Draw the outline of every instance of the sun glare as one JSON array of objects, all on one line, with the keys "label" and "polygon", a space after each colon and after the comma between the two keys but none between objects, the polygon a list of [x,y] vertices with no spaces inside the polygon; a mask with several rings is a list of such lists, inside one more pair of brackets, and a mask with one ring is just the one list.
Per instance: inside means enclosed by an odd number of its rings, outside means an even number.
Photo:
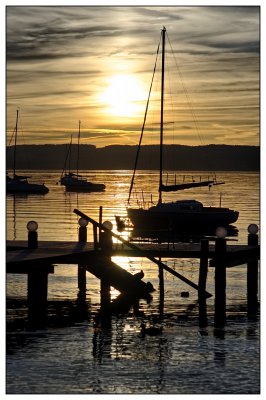
[{"label": "sun glare", "polygon": [[139,80],[135,77],[131,75],[115,75],[110,78],[107,89],[101,96],[101,100],[106,104],[107,112],[112,115],[116,116],[127,117],[135,117],[138,113],[143,111],[143,102],[146,98],[146,94]]}]

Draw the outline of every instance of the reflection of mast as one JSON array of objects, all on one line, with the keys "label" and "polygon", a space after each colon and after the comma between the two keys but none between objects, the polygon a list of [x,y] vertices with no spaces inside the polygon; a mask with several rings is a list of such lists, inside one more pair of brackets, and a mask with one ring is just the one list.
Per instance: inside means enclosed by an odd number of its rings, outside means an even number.
[{"label": "reflection of mast", "polygon": [[72,134],[71,136],[69,148],[69,161],[68,159],[69,165],[69,169],[68,167],[69,171],[69,175],[71,172],[71,157],[72,143]]},{"label": "reflection of mast", "polygon": [[79,154],[80,138],[80,127],[81,123],[79,120],[79,126],[78,137],[78,141],[77,156],[77,177],[79,173]]},{"label": "reflection of mast", "polygon": [[164,118],[163,120],[164,114],[164,75],[165,55],[165,36],[166,28],[164,27],[162,31],[162,62],[161,83],[161,110],[160,131],[160,167],[159,188],[159,204],[162,203],[162,189],[161,191],[162,186],[163,162],[163,130]]},{"label": "reflection of mast", "polygon": [[17,138],[18,121],[18,118],[19,110],[17,110],[16,115],[16,120],[15,131],[15,135],[14,152],[13,169],[13,176],[15,179],[16,171],[16,154]]},{"label": "reflection of mast", "polygon": [[13,240],[16,240],[17,236],[16,235],[16,196],[14,193],[13,198]]}]

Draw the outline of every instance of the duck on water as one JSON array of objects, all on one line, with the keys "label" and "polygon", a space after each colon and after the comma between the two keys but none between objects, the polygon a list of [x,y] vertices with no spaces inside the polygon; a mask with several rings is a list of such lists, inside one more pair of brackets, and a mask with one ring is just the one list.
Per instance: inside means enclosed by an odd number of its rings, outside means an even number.
[{"label": "duck on water", "polygon": [[146,335],[153,336],[157,336],[162,334],[162,327],[157,327],[153,326],[149,327],[146,327],[145,323],[142,323],[141,326],[141,332],[140,332],[142,337],[145,337]]}]

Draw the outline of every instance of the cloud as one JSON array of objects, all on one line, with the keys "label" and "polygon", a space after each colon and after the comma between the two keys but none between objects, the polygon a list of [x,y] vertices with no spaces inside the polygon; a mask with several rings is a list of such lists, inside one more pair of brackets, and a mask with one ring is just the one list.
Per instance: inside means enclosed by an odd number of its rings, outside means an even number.
[{"label": "cloud", "polygon": [[[15,107],[20,106],[28,116],[27,125],[29,131],[36,131],[36,125],[43,136],[34,139],[50,142],[61,140],[56,133],[64,129],[68,130],[78,120],[89,121],[91,132],[96,128],[96,136],[90,136],[90,140],[103,141],[107,133],[101,134],[99,130],[121,133],[116,136],[108,135],[108,140],[134,140],[144,119],[142,115],[126,120],[104,115],[103,105],[97,99],[97,94],[105,88],[107,78],[120,73],[136,74],[147,88],[147,96],[161,30],[165,24],[173,48],[178,66],[182,72],[183,80],[206,132],[208,140],[222,141],[225,137],[224,131],[220,136],[210,136],[211,124],[215,121],[224,127],[231,118],[233,124],[241,124],[241,117],[250,121],[250,143],[254,144],[258,139],[256,126],[258,122],[260,49],[259,20],[259,7],[222,7],[168,6],[152,7],[84,6],[55,6],[51,7],[35,6],[8,6],[6,23],[7,89],[7,127],[13,127]],[[193,122],[186,113],[182,118],[181,125],[185,131]],[[182,94],[179,86],[178,95]],[[186,140],[181,135],[180,140]]]}]

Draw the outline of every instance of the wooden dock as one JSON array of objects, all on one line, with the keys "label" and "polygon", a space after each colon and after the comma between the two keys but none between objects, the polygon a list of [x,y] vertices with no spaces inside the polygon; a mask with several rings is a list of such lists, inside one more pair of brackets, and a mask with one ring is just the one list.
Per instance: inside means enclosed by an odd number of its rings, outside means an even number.
[{"label": "wooden dock", "polygon": [[[32,299],[32,304],[44,305],[47,298],[48,273],[54,273],[54,265],[63,264],[78,264],[78,287],[82,290],[86,289],[86,270],[96,276],[101,282],[102,292],[111,286],[115,288],[123,295],[133,295],[137,298],[148,298],[154,289],[150,283],[146,283],[138,277],[130,273],[112,261],[112,257],[118,256],[123,257],[145,257],[159,267],[159,276],[162,281],[164,269],[193,288],[198,291],[200,308],[204,308],[205,300],[212,295],[206,291],[206,283],[208,266],[215,268],[215,300],[217,307],[217,326],[225,324],[226,286],[226,268],[247,263],[248,285],[248,301],[252,310],[256,309],[257,304],[258,280],[258,260],[260,256],[260,248],[257,235],[249,235],[248,245],[228,244],[225,238],[205,238],[199,243],[134,243],[126,240],[113,232],[100,222],[95,221],[78,210],[74,210],[82,219],[92,223],[94,242],[87,243],[87,225],[80,226],[79,241],[75,242],[49,241],[37,241],[37,232],[29,232],[29,241],[7,241],[6,266],[6,273],[23,273],[28,274],[28,299]],[[161,261],[168,258],[192,258],[199,259],[199,279],[198,284],[188,279]]]},{"label": "wooden dock", "polygon": [[[7,241],[7,252],[6,257],[7,269],[7,273],[19,273],[24,269],[30,267],[31,265],[38,266],[49,263],[54,264],[74,264],[86,262],[89,258],[99,254],[99,249],[96,254],[94,242],[89,243],[49,241],[39,241],[37,249],[28,249],[28,241]],[[166,258],[201,258],[201,244],[195,243],[179,243],[169,244],[165,243],[161,244],[157,243],[132,243],[136,248],[129,247],[128,245],[115,243],[109,253],[111,257],[119,256],[124,257],[140,257],[147,258],[151,257]],[[226,252],[227,268],[245,263],[250,259],[256,258],[260,258],[260,245],[253,246],[233,244],[234,245],[227,244]],[[214,261],[209,266],[215,266],[215,244],[210,244],[208,254],[208,258]]]}]

